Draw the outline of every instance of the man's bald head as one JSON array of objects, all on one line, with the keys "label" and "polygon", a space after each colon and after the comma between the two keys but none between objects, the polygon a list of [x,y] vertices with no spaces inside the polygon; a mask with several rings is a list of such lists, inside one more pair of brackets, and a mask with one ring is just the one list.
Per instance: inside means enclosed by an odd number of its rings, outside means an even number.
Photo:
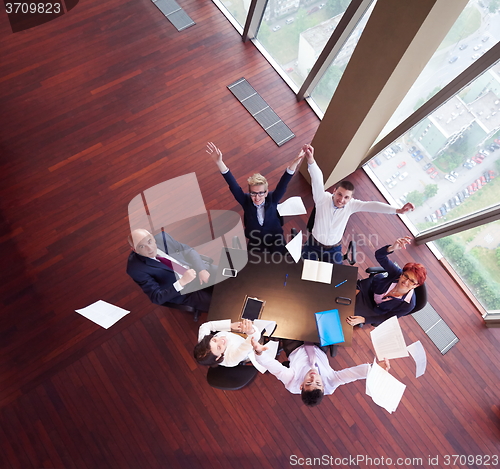
[{"label": "man's bald head", "polygon": [[138,254],[144,256],[144,257],[155,258],[157,254],[157,247],[156,242],[152,234],[148,231],[144,229],[137,229],[132,231],[128,237],[128,241],[133,250]]}]

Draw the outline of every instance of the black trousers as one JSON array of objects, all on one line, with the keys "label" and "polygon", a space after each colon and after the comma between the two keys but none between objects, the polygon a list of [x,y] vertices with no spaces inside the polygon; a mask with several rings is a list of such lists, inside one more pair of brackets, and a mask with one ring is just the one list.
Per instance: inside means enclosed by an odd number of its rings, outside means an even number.
[{"label": "black trousers", "polygon": [[[304,341],[295,340],[287,339],[282,339],[282,347],[287,357],[288,358],[291,353],[296,349],[304,344]],[[320,344],[315,343],[314,345],[321,349],[325,354],[328,354],[329,350],[329,346],[320,346]]]}]

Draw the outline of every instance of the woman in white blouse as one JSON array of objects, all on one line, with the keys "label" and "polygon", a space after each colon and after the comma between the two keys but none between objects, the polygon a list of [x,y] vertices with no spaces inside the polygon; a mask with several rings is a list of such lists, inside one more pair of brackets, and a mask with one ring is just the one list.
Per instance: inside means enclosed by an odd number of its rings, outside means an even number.
[{"label": "woman in white blouse", "polygon": [[[199,329],[198,342],[194,350],[194,356],[198,363],[203,365],[214,366],[219,365],[229,367],[237,366],[241,361],[250,360],[258,370],[265,373],[265,368],[258,364],[255,357],[251,341],[253,337],[257,340],[259,340],[264,329],[269,336],[272,332],[277,324],[273,321],[256,320],[253,322],[244,318],[242,321],[231,323],[230,319],[225,320],[211,321],[202,324]],[[276,353],[278,342],[270,342],[270,348],[269,353]],[[246,338],[243,337],[237,333],[246,334]]]}]

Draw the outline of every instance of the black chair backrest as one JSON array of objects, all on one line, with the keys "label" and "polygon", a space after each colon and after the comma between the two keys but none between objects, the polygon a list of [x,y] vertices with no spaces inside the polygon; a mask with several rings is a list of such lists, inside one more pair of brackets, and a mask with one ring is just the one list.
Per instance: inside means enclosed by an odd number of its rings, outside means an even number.
[{"label": "black chair backrest", "polygon": [[311,233],[314,226],[315,219],[316,207],[314,206],[311,213],[307,223],[307,230]]},{"label": "black chair backrest", "polygon": [[[424,284],[415,288],[414,292],[416,299],[416,303],[414,308],[410,314],[417,312],[424,308],[427,303],[427,294],[426,285]],[[383,267],[378,266],[374,267],[370,267],[365,270],[369,274],[369,278],[377,274],[386,273]]]},{"label": "black chair backrest", "polygon": [[416,304],[414,308],[411,312],[412,313],[419,311],[423,308],[424,308],[427,303],[427,296],[426,285],[424,284],[415,288],[416,302]]},{"label": "black chair backrest", "polygon": [[251,383],[259,371],[254,366],[248,365],[241,365],[241,364],[234,367],[223,367],[225,366],[209,367],[207,374],[207,380],[209,385],[215,388],[225,390],[237,390],[242,388]]}]

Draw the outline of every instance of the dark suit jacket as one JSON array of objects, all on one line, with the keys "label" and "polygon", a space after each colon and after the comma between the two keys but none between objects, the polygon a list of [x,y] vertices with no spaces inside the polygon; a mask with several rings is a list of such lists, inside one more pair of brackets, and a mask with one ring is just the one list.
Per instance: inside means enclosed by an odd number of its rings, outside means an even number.
[{"label": "dark suit jacket", "polygon": [[[184,302],[187,293],[195,287],[199,287],[199,282],[195,279],[183,288],[181,292],[177,292],[173,285],[177,279],[173,270],[160,262],[140,255],[132,251],[128,257],[127,272],[148,296],[153,303],[160,305],[166,302],[170,302],[179,304]],[[182,264],[194,269],[197,272],[208,268],[200,256],[195,250],[188,246],[175,240],[169,235],[165,233],[167,241],[167,250],[169,255],[177,260]],[[161,233],[155,236],[158,246],[161,250],[166,251],[164,245]]]},{"label": "dark suit jacket", "polygon": [[262,244],[258,242],[264,239],[268,246],[273,244],[284,247],[282,223],[277,210],[277,205],[286,192],[287,186],[293,176],[285,171],[274,191],[269,191],[264,203],[265,216],[263,226],[260,225],[257,218],[257,210],[249,193],[245,194],[230,171],[222,175],[223,176],[237,202],[242,206],[244,213],[244,219],[245,235],[250,241],[250,245]]},{"label": "dark suit jacket", "polygon": [[393,316],[401,317],[407,315],[414,309],[416,302],[416,297],[414,292],[409,303],[403,300],[406,296],[400,299],[395,298],[381,303],[377,305],[374,300],[374,294],[382,294],[386,292],[391,284],[397,282],[403,270],[395,264],[388,258],[387,245],[376,251],[375,256],[380,265],[386,270],[387,274],[378,274],[373,277],[361,280],[358,284],[360,291],[357,296],[355,310],[355,315],[363,316],[366,323],[377,325]]}]

